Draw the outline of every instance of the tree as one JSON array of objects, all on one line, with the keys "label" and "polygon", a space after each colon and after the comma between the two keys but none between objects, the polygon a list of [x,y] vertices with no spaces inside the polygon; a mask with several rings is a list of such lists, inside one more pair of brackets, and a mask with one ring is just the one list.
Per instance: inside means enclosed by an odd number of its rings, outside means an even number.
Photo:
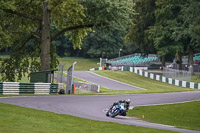
[{"label": "tree", "polygon": [[133,24],[129,30],[129,32],[126,36],[126,38],[132,47],[135,47],[140,49],[139,53],[140,52],[147,53],[155,53],[155,49],[153,45],[154,45],[153,41],[150,37],[149,39],[149,32],[148,34],[149,27],[154,25],[155,21],[154,10],[155,12],[155,0],[137,0],[135,1],[134,10],[134,14],[132,19],[133,23]]},{"label": "tree", "polygon": [[84,39],[83,46],[83,50],[87,51],[86,52],[86,56],[92,57],[92,58],[96,57],[109,58],[118,57],[118,53],[120,48],[123,48],[124,45],[123,38],[125,35],[125,31],[121,31],[112,29],[106,32],[101,30],[97,30],[93,33],[91,33]]},{"label": "tree", "polygon": [[[114,0],[112,3],[111,1],[104,4],[106,0],[97,1],[93,0],[89,1],[85,1],[80,4],[82,4],[87,8],[86,15],[91,17],[90,21],[92,21],[99,25],[94,27],[95,32],[90,33],[84,40],[83,47],[83,51],[87,52],[86,56],[94,57],[98,57],[109,58],[114,57],[117,55],[120,48],[123,48],[124,43],[123,41],[123,37],[124,37],[128,27],[132,22],[131,22],[130,18],[133,13],[132,6],[133,8],[133,4],[132,0],[124,0],[126,1],[118,0]],[[122,11],[123,10],[124,11],[120,13],[117,11]],[[108,15],[112,12],[112,16]],[[101,13],[96,11],[101,10]],[[114,7],[115,8],[110,8],[110,7]],[[115,18],[118,17],[120,18]],[[98,26],[101,25],[100,27]]]},{"label": "tree", "polygon": [[[3,64],[1,71],[4,80],[14,81],[14,75],[18,75],[19,80],[23,73],[27,72],[28,67],[35,71],[39,69],[44,70],[52,69],[56,67],[55,48],[52,44],[52,41],[54,41],[60,36],[64,34],[70,36],[69,39],[72,40],[74,48],[80,48],[82,43],[82,39],[86,36],[88,31],[92,31],[92,27],[106,28],[106,26],[111,25],[115,23],[120,27],[122,22],[129,22],[128,17],[132,11],[131,7],[127,2],[128,0],[121,1],[117,0],[51,0],[37,1],[29,0],[2,0],[0,3],[0,16],[1,14],[0,28],[1,32],[0,33],[3,37],[1,37],[0,41],[1,47],[11,47],[10,59],[6,60]],[[55,25],[58,32],[52,32],[50,26],[51,24]],[[26,50],[29,46],[30,42],[32,42],[34,48],[30,50]],[[38,55],[40,55],[40,61],[37,60]],[[87,9],[82,5],[88,5]],[[29,63],[29,56],[32,59]]]},{"label": "tree", "polygon": [[[90,16],[91,19],[98,25],[101,23],[104,26],[97,26],[93,27],[94,32],[92,32],[88,33],[88,36],[83,39],[83,44],[81,50],[74,50],[68,45],[71,42],[66,42],[67,44],[63,45],[62,43],[60,46],[68,47],[67,53],[71,55],[71,56],[75,56],[80,55],[78,56],[93,57],[99,57],[108,58],[117,57],[118,55],[119,49],[124,47],[124,37],[127,31],[128,26],[131,24],[131,21],[125,21],[123,20],[128,20],[130,16],[131,13],[132,15],[132,10],[130,10],[132,7],[132,1],[127,2],[126,0],[125,2],[127,3],[120,2],[120,4],[113,6],[117,8],[115,9],[111,9],[107,8],[106,9],[104,4],[101,3],[105,1],[81,1],[79,2],[87,8],[86,12],[86,16]],[[125,19],[119,20],[121,21],[115,20],[114,16],[118,15],[111,10],[117,10],[115,11],[122,10],[122,9],[127,13],[120,17]],[[112,17],[106,17],[106,15],[110,13],[108,12],[112,12],[114,13]],[[106,11],[101,11],[101,13],[95,11],[97,10],[101,10],[102,9]],[[127,53],[126,48],[122,51]],[[58,45],[60,41],[60,40],[57,41]],[[115,3],[109,3],[112,4],[117,4]],[[108,3],[107,7],[110,6]],[[95,17],[99,17],[98,19]],[[107,12],[109,13],[104,13]]]},{"label": "tree", "polygon": [[200,18],[199,14],[200,10],[200,2],[197,0],[187,0],[187,4],[186,2],[182,7],[181,14],[184,24],[183,22],[183,27],[185,28],[180,29],[178,33],[175,37],[177,40],[180,40],[180,38],[185,38],[187,37],[189,41],[187,46],[189,57],[189,61],[188,63],[191,67],[193,63],[193,60],[194,52],[200,52],[199,50],[200,46],[200,35],[199,37],[200,31]]},{"label": "tree", "polygon": [[193,55],[195,51],[197,52],[199,48],[199,29],[200,25],[199,24],[200,20],[199,13],[200,2],[196,0],[157,0],[156,3],[157,8],[155,12],[156,20],[156,21],[155,25],[151,27],[149,31],[152,36],[153,39],[156,47],[160,55],[165,55],[169,53],[173,53],[176,52],[177,59],[177,63],[179,63],[179,68],[181,71],[182,67],[182,56],[188,54],[189,56],[189,65],[193,65]]},{"label": "tree", "polygon": [[[176,52],[179,65],[179,69],[182,69],[182,57],[185,47],[188,43],[188,38],[186,37],[182,37],[178,40],[175,36],[176,36],[179,30],[183,28],[183,21],[180,15],[183,4],[185,3],[184,0],[158,0],[156,1],[156,5],[157,9],[155,11],[155,16],[156,20],[154,26],[150,27],[149,33],[154,41],[154,45],[157,50],[159,55],[163,56],[163,59],[165,61],[164,56],[168,54],[168,53],[172,53]],[[165,66],[165,62],[163,61],[161,66]]]},{"label": "tree", "polygon": [[[55,40],[60,34],[65,33],[71,36],[77,36],[71,38],[73,42],[75,47],[79,47],[81,44],[81,40],[86,34],[88,30],[88,25],[83,26],[83,18],[85,17],[84,12],[85,8],[79,4],[74,0],[61,2],[56,0],[46,1],[18,0],[6,1],[2,0],[0,4],[1,5],[0,9],[1,15],[4,18],[1,22],[1,29],[11,41],[10,43],[5,44],[5,46],[10,46],[11,50],[10,59],[6,60],[3,64],[1,73],[6,74],[3,78],[5,80],[15,81],[14,80],[15,71],[18,75],[19,80],[22,76],[22,72],[27,72],[27,68],[31,65],[32,70],[37,70],[40,66],[40,70],[47,70],[51,68],[55,68],[55,58],[53,57],[53,47],[50,47],[51,41]],[[50,34],[50,26],[51,22],[56,24],[57,28],[61,30],[53,35]],[[32,41],[34,43],[34,51],[27,51],[28,44]],[[39,67],[40,63],[35,59],[40,53],[41,64]],[[33,57],[29,65],[29,56]],[[52,50],[52,52],[50,55],[50,50]],[[65,19],[69,17],[71,19]]]}]

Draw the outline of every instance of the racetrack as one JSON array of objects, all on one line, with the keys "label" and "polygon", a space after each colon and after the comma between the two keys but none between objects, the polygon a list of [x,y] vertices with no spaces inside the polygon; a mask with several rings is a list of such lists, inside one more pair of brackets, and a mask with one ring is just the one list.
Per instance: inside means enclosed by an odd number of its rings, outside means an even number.
[{"label": "racetrack", "polygon": [[[107,121],[119,123],[123,124],[134,125],[153,128],[160,129],[170,130],[179,132],[190,133],[200,133],[200,131],[196,131],[176,128],[175,127],[158,124],[142,121],[135,118],[125,117],[120,117],[118,116],[115,118],[106,117],[105,110],[113,103],[117,101],[127,99],[131,99],[131,104],[129,105],[134,107],[139,106],[153,105],[164,104],[181,103],[183,102],[200,100],[200,91],[195,91],[191,92],[167,93],[145,94],[116,95],[109,95],[87,96],[43,96],[21,97],[16,97],[0,98],[0,102],[10,104],[19,105],[19,106],[31,108],[53,112],[60,114],[66,114],[84,118],[103,121]],[[90,72],[75,72],[75,77],[94,83],[99,84],[105,87],[113,89],[122,89],[127,90],[142,89],[137,87],[132,86],[100,76]]]},{"label": "racetrack", "polygon": [[135,118],[123,117],[118,117],[114,118],[106,117],[104,110],[109,107],[112,103],[122,99],[122,100],[125,99],[129,98],[131,99],[131,103],[130,105],[134,107],[137,106],[164,104],[177,103],[191,101],[200,100],[200,94],[199,90],[194,92],[169,93],[162,93],[164,94],[159,93],[155,94],[141,94],[121,95],[117,95],[95,96],[40,96],[34,97],[36,96],[30,97],[16,97],[0,98],[0,102],[10,104],[19,105],[19,106],[31,108],[53,112],[60,114],[66,114],[80,117],[90,119],[104,121],[109,121],[124,124],[141,126],[153,128],[170,130],[175,131],[189,133],[200,133],[199,131],[197,131],[175,128],[175,127],[158,124],[146,122],[139,120]]},{"label": "racetrack", "polygon": [[[106,88],[118,90],[145,90],[145,89],[134,86],[120,82],[112,79],[101,76],[96,74],[92,72],[86,71],[75,71],[74,73],[74,77],[76,77],[83,80],[99,85],[100,85]],[[63,72],[66,73],[68,72]]]}]

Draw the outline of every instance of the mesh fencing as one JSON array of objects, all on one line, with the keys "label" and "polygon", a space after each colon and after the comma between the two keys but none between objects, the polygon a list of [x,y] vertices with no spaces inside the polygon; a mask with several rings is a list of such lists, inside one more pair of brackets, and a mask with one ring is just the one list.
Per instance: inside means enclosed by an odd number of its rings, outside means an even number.
[{"label": "mesh fencing", "polygon": [[63,71],[65,64],[66,63],[60,63],[58,67],[58,72],[56,77],[57,81],[57,83],[62,83],[63,79]]},{"label": "mesh fencing", "polygon": [[104,65],[107,63],[108,59],[106,59],[100,58],[100,67],[106,66]]},{"label": "mesh fencing", "polygon": [[75,94],[84,94],[93,93],[97,93],[101,90],[99,90],[99,86],[97,85],[90,84],[83,82],[78,81],[74,81],[75,87]]},{"label": "mesh fencing", "polygon": [[[100,86],[93,84],[91,84],[79,81],[74,81],[73,83],[75,86],[75,94],[79,94],[77,95],[82,94],[87,94],[96,93],[100,92],[100,87],[99,89]],[[63,82],[65,87],[63,88],[66,88],[67,78],[68,77],[64,77],[62,78],[62,82]],[[55,74],[55,79],[57,79],[57,74]]]},{"label": "mesh fencing", "polygon": [[163,76],[169,78],[176,79],[184,81],[186,81],[190,82],[191,80],[191,71],[187,71],[174,69],[168,68],[164,67],[166,68],[163,68]]}]

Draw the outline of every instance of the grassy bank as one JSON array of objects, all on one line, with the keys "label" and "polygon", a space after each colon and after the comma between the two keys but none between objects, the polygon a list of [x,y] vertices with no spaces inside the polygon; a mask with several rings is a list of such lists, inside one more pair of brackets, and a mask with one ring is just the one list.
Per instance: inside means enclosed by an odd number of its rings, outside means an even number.
[{"label": "grassy bank", "polygon": [[67,70],[73,63],[74,62],[76,61],[77,63],[75,66],[75,71],[87,71],[91,68],[96,68],[100,66],[96,63],[99,63],[99,59],[92,59],[76,58],[58,58],[59,61],[66,64],[64,68],[64,71],[68,71]]},{"label": "grassy bank", "polygon": [[160,130],[147,128],[128,125],[124,125],[108,122],[104,122],[85,119],[71,116],[67,115],[57,114],[45,111],[42,111],[33,109],[25,108],[17,106],[5,104],[0,103],[0,132],[3,133],[12,133],[10,132],[19,133],[28,133],[26,132],[33,133],[39,132],[46,133],[78,133],[76,132],[86,133],[125,133],[123,132],[130,133],[171,133],[171,131]]},{"label": "grassy bank", "polygon": [[198,89],[192,89],[180,87],[157,81],[141,76],[134,73],[121,71],[97,71],[94,73],[96,73],[103,76],[129,84],[135,86],[146,89],[147,90],[132,90],[126,91],[118,90],[104,89],[100,90],[104,93],[115,94],[123,94],[140,93],[156,93],[173,92],[191,91],[194,91]]},{"label": "grassy bank", "polygon": [[[196,130],[199,130],[200,132],[200,101],[197,101],[193,102],[183,103],[177,104],[165,105],[151,106],[137,107],[132,110],[129,111],[128,114],[130,116],[136,117],[143,120],[151,122],[157,123],[174,126],[181,128]],[[141,117],[144,115],[144,118]]]}]

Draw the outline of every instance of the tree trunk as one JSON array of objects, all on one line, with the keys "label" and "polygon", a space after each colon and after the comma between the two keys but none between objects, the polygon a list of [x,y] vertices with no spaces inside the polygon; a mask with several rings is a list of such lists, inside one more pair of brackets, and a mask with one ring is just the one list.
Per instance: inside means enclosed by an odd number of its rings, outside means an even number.
[{"label": "tree trunk", "polygon": [[166,65],[165,62],[166,64],[165,59],[165,55],[163,55],[161,56],[162,64],[162,71],[163,69]]},{"label": "tree trunk", "polygon": [[189,56],[188,63],[189,67],[188,67],[192,74],[193,74],[193,60],[194,52],[193,48],[189,46]]},{"label": "tree trunk", "polygon": [[188,62],[189,66],[192,65],[193,65],[193,60],[194,52],[192,47],[189,47],[189,57]]},{"label": "tree trunk", "polygon": [[177,54],[177,59],[178,57],[177,61],[178,59],[178,66],[179,70],[182,70],[182,53],[179,51]]},{"label": "tree trunk", "polygon": [[41,62],[41,66],[40,70],[49,70],[50,68],[51,57],[50,56],[50,38],[51,40],[50,35],[50,13],[48,9],[48,2],[44,2],[43,5],[43,14],[42,29],[42,37],[41,52],[40,58]]}]

